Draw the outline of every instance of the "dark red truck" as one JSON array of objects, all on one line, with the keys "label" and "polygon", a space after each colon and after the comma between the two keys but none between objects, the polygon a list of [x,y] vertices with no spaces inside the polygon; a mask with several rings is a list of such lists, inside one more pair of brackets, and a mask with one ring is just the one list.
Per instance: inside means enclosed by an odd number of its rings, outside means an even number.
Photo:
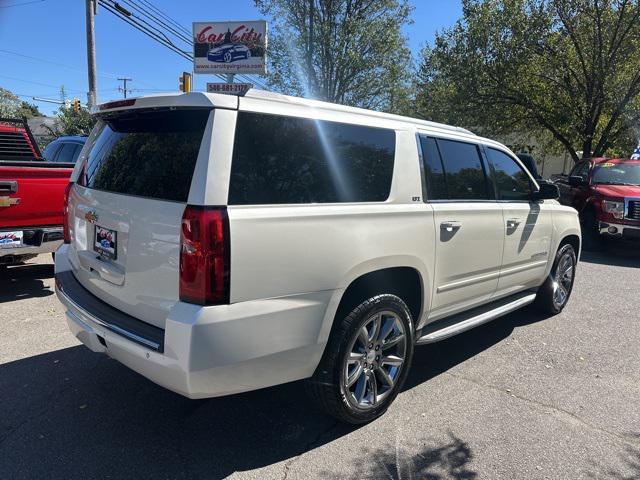
[{"label": "dark red truck", "polygon": [[63,206],[65,192],[74,164],[54,163],[44,161],[25,120],[0,119],[0,266],[20,263],[42,253],[53,253],[63,241]]},{"label": "dark red truck", "polygon": [[603,238],[613,237],[640,240],[640,160],[626,159],[609,159],[599,158],[577,163],[569,174],[555,179],[561,193],[560,202],[573,207],[579,211],[584,238],[593,243]]}]

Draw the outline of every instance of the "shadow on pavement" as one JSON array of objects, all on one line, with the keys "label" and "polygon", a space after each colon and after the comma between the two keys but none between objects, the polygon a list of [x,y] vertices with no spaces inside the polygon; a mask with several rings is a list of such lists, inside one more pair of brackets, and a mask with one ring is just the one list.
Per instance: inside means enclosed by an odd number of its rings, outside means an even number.
[{"label": "shadow on pavement", "polygon": [[44,297],[54,294],[53,290],[44,284],[43,279],[49,279],[54,277],[54,264],[28,264],[8,267],[4,269],[0,269],[0,303],[8,302],[35,297]]},{"label": "shadow on pavement", "polygon": [[[297,382],[250,393],[208,400],[189,400],[157,386],[105,356],[92,353],[82,345],[0,365],[0,470],[5,478],[222,478],[234,472],[255,469],[290,459],[352,432],[354,427],[342,425],[316,411],[305,397],[302,382]],[[538,321],[542,317],[533,311],[526,309],[473,331],[431,346],[418,347],[405,389],[409,389],[438,375],[506,338],[516,326]],[[394,458],[383,458],[371,476],[391,469],[399,479],[399,472],[413,470],[415,478],[442,478],[430,471],[443,472],[444,478],[470,479],[476,476],[464,466],[472,457],[467,444],[452,436],[449,443],[407,459],[393,471]]]},{"label": "shadow on pavement", "polygon": [[640,434],[632,434],[627,436],[629,440],[637,446],[627,446],[625,452],[622,462],[626,467],[625,471],[621,471],[613,469],[606,469],[603,471],[602,466],[598,465],[594,462],[592,462],[592,467],[596,472],[589,472],[588,477],[594,479],[627,480],[636,480],[640,479]]},{"label": "shadow on pavement", "polygon": [[640,268],[640,242],[611,241],[604,244],[599,249],[586,249],[582,251],[580,260],[589,263],[622,267],[633,267]]},{"label": "shadow on pavement", "polygon": [[[478,478],[478,474],[468,468],[468,464],[474,457],[468,444],[449,432],[450,441],[448,444],[432,448],[425,448],[416,454],[410,456],[392,449],[379,449],[371,452],[367,452],[356,460],[354,464],[358,473],[344,478],[356,480],[365,479],[375,480],[379,479],[400,480],[405,478],[409,479],[442,480],[446,479],[461,480],[470,480]],[[324,475],[328,478],[335,478],[334,472]]]},{"label": "shadow on pavement", "polygon": [[441,374],[509,337],[516,327],[523,326],[545,320],[547,317],[530,306],[512,313],[494,321],[448,339],[435,343],[420,346],[416,346],[411,370],[406,381],[404,389],[409,389],[419,385]]}]

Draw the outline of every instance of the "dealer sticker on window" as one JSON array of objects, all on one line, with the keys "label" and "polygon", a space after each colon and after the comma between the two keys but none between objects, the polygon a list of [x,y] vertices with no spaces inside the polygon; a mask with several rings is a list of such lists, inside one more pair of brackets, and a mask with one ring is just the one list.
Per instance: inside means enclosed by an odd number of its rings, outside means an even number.
[{"label": "dealer sticker on window", "polygon": [[95,226],[95,235],[94,250],[108,258],[115,259],[117,255],[117,232],[100,226]]}]

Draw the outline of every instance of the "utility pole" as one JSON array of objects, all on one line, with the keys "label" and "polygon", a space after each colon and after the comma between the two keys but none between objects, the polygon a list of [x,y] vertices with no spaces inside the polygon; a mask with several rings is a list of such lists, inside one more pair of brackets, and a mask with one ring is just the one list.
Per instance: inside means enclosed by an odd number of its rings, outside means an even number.
[{"label": "utility pole", "polygon": [[315,4],[315,0],[309,0],[309,27],[308,38],[307,63],[307,70],[306,74],[308,86],[308,90],[314,95],[316,94],[315,78],[313,71],[314,38],[314,26]]},{"label": "utility pole", "polygon": [[125,100],[127,97],[127,93],[128,91],[130,92],[131,90],[127,90],[127,82],[132,80],[131,78],[123,77],[122,78],[118,78],[118,80],[123,82],[123,87],[119,87],[119,90],[123,92]]},{"label": "utility pole", "polygon": [[96,12],[97,0],[86,0],[86,26],[87,48],[88,83],[89,84],[88,101],[88,105],[90,109],[95,107],[97,105],[96,60],[95,42],[94,23],[94,16]]}]

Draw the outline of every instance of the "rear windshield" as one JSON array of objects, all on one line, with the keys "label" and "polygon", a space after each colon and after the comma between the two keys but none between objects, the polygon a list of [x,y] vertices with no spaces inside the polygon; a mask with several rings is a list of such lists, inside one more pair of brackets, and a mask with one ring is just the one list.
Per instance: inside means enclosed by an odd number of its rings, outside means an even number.
[{"label": "rear windshield", "polygon": [[174,110],[131,111],[104,118],[97,125],[79,183],[86,187],[115,193],[182,202],[187,200],[194,169],[210,109],[183,109]]}]

